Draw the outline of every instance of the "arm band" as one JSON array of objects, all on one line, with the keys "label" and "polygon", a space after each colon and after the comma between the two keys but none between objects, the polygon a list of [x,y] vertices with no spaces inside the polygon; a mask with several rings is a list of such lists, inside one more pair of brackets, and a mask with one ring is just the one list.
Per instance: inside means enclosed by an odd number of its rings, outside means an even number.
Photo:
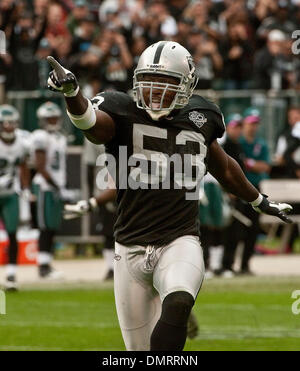
[{"label": "arm band", "polygon": [[260,195],[253,201],[249,203],[254,207],[256,207],[260,205],[263,199],[263,195],[262,194],[258,194]]},{"label": "arm band", "polygon": [[67,113],[70,119],[74,125],[78,128],[82,130],[87,130],[91,128],[95,125],[96,121],[96,114],[94,109],[90,100],[88,100],[88,105],[87,109],[84,114],[80,115],[74,115],[67,111]]}]

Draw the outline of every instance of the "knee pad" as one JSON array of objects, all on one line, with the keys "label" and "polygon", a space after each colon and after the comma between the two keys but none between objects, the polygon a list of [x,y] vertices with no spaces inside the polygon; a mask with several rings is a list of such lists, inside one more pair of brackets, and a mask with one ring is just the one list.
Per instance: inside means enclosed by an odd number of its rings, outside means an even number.
[{"label": "knee pad", "polygon": [[168,324],[175,326],[186,326],[192,308],[194,304],[194,300],[192,295],[187,292],[183,291],[177,291],[179,292],[174,292],[166,296],[162,304],[162,311],[161,320]]}]

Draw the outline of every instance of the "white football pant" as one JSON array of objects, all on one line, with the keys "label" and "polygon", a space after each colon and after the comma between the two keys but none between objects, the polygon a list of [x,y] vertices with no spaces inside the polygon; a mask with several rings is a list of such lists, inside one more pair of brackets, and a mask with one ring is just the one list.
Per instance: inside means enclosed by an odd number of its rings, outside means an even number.
[{"label": "white football pant", "polygon": [[168,245],[155,249],[151,246],[145,247],[136,245],[127,247],[115,242],[114,281],[115,298],[118,317],[126,349],[130,351],[145,350],[150,350],[150,336],[161,314],[161,303],[168,294],[178,291],[184,291],[190,293],[195,300],[202,284],[205,272],[202,249],[197,236],[186,235],[176,239]]}]

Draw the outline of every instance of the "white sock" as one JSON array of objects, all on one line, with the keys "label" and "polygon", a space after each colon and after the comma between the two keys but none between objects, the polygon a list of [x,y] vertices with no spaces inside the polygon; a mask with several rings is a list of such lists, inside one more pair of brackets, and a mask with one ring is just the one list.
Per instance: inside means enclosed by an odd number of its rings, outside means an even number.
[{"label": "white sock", "polygon": [[11,276],[15,276],[16,274],[17,269],[17,265],[15,264],[7,264],[6,267],[5,272],[6,270],[6,277]]},{"label": "white sock", "polygon": [[209,255],[210,267],[212,270],[217,270],[221,268],[222,262],[223,253],[224,247],[221,245],[217,246],[214,246],[210,247],[209,251]]},{"label": "white sock", "polygon": [[114,262],[114,256],[115,254],[114,249],[103,249],[103,253],[104,259],[109,270],[113,270]]},{"label": "white sock", "polygon": [[52,260],[52,255],[48,252],[39,252],[38,255],[37,261],[38,265],[41,265],[50,264]]}]

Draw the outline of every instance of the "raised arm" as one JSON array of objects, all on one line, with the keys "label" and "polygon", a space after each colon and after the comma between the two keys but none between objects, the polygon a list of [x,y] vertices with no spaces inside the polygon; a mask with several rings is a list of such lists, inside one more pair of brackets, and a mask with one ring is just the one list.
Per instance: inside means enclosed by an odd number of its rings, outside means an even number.
[{"label": "raised arm", "polygon": [[267,196],[260,194],[256,188],[248,181],[238,163],[232,158],[225,153],[216,140],[210,145],[209,152],[208,171],[212,174],[227,191],[250,203],[254,209],[258,212],[276,216],[286,222],[291,222],[291,220],[287,217],[285,213],[290,211],[293,209],[290,205],[283,203],[268,202]]},{"label": "raised arm", "polygon": [[49,56],[47,59],[53,69],[49,74],[48,83],[48,88],[54,91],[63,93],[64,95],[67,108],[67,114],[74,125],[83,132],[87,139],[96,144],[106,143],[114,137],[115,133],[115,123],[111,116],[102,111],[94,109],[91,102],[85,97],[82,94],[75,75],[61,66],[53,57]]}]

